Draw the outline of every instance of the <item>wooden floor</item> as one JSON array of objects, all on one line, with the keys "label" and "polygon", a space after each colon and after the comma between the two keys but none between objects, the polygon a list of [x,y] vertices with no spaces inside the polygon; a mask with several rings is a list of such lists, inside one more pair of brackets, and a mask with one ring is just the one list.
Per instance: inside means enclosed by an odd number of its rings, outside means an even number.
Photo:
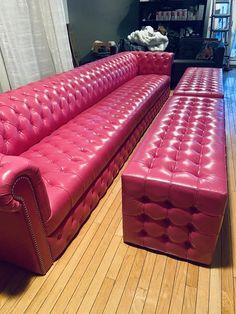
[{"label": "wooden floor", "polygon": [[61,258],[55,263],[46,276],[33,276],[25,271],[7,264],[0,264],[0,313],[84,313],[155,313],[213,313],[234,313],[235,309],[236,281],[236,70],[225,73],[226,131],[227,141],[229,180],[229,202],[213,265],[209,268],[195,265],[126,245],[122,240],[121,205],[121,191],[120,174],[116,179],[87,222]]}]

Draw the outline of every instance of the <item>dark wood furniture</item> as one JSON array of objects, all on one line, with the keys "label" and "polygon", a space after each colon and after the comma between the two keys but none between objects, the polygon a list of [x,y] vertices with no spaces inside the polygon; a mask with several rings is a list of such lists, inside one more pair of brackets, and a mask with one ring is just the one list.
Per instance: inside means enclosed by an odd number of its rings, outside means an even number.
[{"label": "dark wood furniture", "polygon": [[139,24],[140,28],[149,25],[156,29],[161,25],[165,27],[169,30],[173,30],[179,33],[180,37],[188,35],[189,28],[192,29],[195,34],[202,37],[203,36],[205,15],[206,15],[207,0],[168,0],[164,1],[158,0],[140,0],[140,5]]}]

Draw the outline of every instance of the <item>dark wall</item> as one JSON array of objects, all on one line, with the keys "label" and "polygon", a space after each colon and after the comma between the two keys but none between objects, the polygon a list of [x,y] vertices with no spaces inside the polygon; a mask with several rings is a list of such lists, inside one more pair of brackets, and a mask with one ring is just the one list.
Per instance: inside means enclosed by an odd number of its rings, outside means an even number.
[{"label": "dark wall", "polygon": [[92,44],[95,40],[100,40],[104,41],[109,40],[113,40],[117,42],[121,38],[125,37],[138,28],[139,0],[67,0],[68,4],[69,21],[72,26],[75,33],[78,44],[80,57],[82,57],[90,51]]}]

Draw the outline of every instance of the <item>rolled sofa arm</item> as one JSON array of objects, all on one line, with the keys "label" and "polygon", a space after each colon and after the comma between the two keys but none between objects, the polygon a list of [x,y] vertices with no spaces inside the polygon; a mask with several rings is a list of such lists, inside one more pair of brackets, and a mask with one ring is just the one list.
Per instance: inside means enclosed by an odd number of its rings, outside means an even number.
[{"label": "rolled sofa arm", "polygon": [[53,263],[50,250],[47,239],[44,224],[48,219],[50,215],[50,206],[46,190],[39,169],[28,160],[19,156],[9,156],[0,154],[0,260],[10,262],[33,272],[41,274],[45,274]]},{"label": "rolled sofa arm", "polygon": [[139,74],[151,74],[166,75],[170,76],[171,74],[171,69],[173,61],[174,54],[173,53],[163,52],[150,52],[136,51],[134,52],[133,52],[137,57],[139,61]]}]

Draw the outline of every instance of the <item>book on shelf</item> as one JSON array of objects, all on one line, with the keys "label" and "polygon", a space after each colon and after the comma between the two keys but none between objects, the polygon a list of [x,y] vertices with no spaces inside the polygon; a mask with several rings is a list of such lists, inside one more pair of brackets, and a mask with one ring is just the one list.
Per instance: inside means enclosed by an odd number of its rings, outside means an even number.
[{"label": "book on shelf", "polygon": [[204,14],[204,12],[205,6],[200,4],[198,7],[197,16],[197,20],[203,20]]},{"label": "book on shelf", "polygon": [[[148,20],[165,21],[188,21],[203,20],[204,15],[205,5],[199,4],[200,5],[189,6],[188,8],[172,10],[159,10],[154,13],[149,13],[147,17],[147,21]],[[146,2],[146,0],[142,0],[142,2]]]}]

